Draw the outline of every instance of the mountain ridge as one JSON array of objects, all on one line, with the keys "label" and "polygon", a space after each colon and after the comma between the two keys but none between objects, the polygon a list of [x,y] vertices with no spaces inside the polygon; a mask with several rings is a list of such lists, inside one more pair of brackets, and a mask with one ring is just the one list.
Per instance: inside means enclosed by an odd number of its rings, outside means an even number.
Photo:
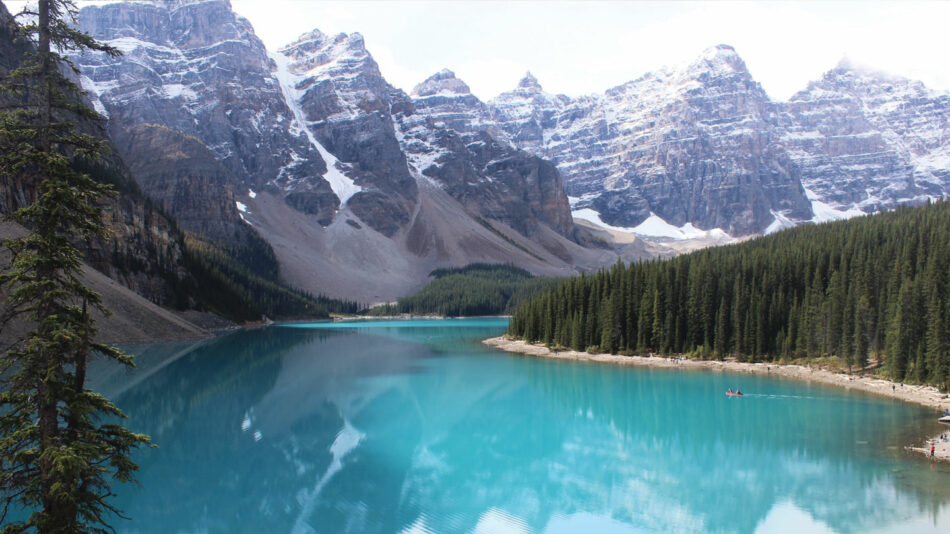
[{"label": "mountain ridge", "polygon": [[[136,125],[162,109],[162,125],[198,138],[232,170],[234,198],[244,223],[254,226],[274,246],[285,279],[308,291],[358,291],[364,301],[393,298],[419,286],[429,270],[515,255],[515,262],[537,274],[595,269],[620,257],[627,261],[678,250],[672,242],[699,238],[711,243],[774,231],[783,227],[843,217],[945,194],[948,180],[941,169],[943,142],[912,144],[897,131],[877,132],[883,146],[895,139],[912,148],[893,149],[876,171],[852,179],[852,190],[883,182],[873,193],[883,201],[859,203],[852,192],[836,192],[832,185],[845,182],[841,176],[821,180],[829,165],[841,167],[844,156],[862,156],[868,140],[860,136],[827,142],[830,99],[787,104],[770,100],[733,46],[712,46],[687,65],[652,72],[598,94],[579,97],[549,94],[529,71],[513,89],[483,103],[450,69],[442,69],[407,93],[386,81],[359,33],[329,35],[314,29],[275,51],[266,51],[246,21],[232,12],[227,1],[152,4],[116,4],[85,7],[80,18],[102,38],[118,39],[154,72],[123,62],[77,59],[100,107],[115,124]],[[142,44],[148,29],[136,30],[134,21],[161,20],[166,34]],[[218,19],[227,22],[210,37],[194,42],[184,37]],[[889,170],[908,167],[907,187],[887,189]],[[601,224],[608,242],[600,244],[587,223],[575,224],[575,217]],[[626,229],[651,238],[617,242],[616,231]],[[251,97],[229,90],[250,76]],[[458,247],[472,231],[479,235],[479,247]],[[932,116],[942,117],[944,101],[932,98]],[[340,247],[369,247],[375,254],[351,254]],[[377,284],[367,277],[381,270],[390,281]],[[124,111],[134,95],[140,114]],[[912,169],[905,163],[911,154],[921,163]],[[240,64],[247,72],[216,68]],[[139,92],[116,89],[118,80]],[[926,177],[916,170],[933,167]]]},{"label": "mountain ridge", "polygon": [[[99,39],[125,45],[132,53],[117,60],[84,56],[75,58],[117,136],[151,122],[178,131],[206,145],[232,173],[221,191],[230,188],[242,223],[251,226],[270,243],[280,264],[280,278],[305,291],[369,302],[392,300],[421,286],[431,270],[477,262],[513,262],[537,274],[562,275],[596,268],[614,262],[619,254],[600,245],[585,230],[574,227],[558,171],[546,161],[479,132],[460,132],[432,122],[428,113],[420,113],[410,96],[386,82],[359,34],[329,35],[314,29],[275,51],[265,51],[224,1],[181,4],[148,4],[124,3],[83,7],[80,23]],[[195,46],[184,37],[218,20],[226,21],[211,40]],[[624,245],[622,253],[627,260],[653,255],[647,244]],[[184,218],[200,222],[211,210],[178,214]],[[246,78],[251,81],[247,95],[234,90]],[[143,187],[157,193],[161,188]]]}]

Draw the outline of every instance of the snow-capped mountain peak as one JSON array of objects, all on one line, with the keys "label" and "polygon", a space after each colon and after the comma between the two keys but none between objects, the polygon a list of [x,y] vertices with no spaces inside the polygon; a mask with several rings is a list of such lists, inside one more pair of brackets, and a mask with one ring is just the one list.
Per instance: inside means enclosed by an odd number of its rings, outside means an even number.
[{"label": "snow-capped mountain peak", "polygon": [[414,87],[412,94],[413,97],[427,97],[437,95],[441,96],[460,95],[466,95],[471,93],[469,86],[463,81],[457,78],[454,72],[448,69],[443,69]]},{"label": "snow-capped mountain peak", "polygon": [[732,46],[723,44],[719,44],[705,49],[698,59],[694,61],[690,66],[694,69],[701,68],[719,73],[731,73],[735,72],[744,73],[748,73],[745,63]]},{"label": "snow-capped mountain peak", "polygon": [[535,76],[528,70],[523,77],[522,77],[517,86],[519,89],[523,89],[532,92],[539,93],[543,92],[542,87]]}]

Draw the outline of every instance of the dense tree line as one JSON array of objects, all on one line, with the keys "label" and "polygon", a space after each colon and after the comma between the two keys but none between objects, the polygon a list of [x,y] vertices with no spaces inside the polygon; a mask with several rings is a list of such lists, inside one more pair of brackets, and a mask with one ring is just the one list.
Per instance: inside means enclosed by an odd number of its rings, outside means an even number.
[{"label": "dense tree line", "polygon": [[370,312],[375,315],[387,315],[405,313],[457,316],[499,315],[509,313],[517,304],[542,292],[555,284],[555,279],[533,277],[528,271],[508,265],[496,264],[472,264],[462,268],[434,270],[430,275],[435,278],[414,295],[402,298],[395,304],[375,307]]},{"label": "dense tree line", "polygon": [[516,309],[508,333],[531,341],[583,350],[617,353],[690,353],[700,358],[735,356],[744,361],[772,361],[837,356],[849,367],[865,368],[870,360],[881,362],[887,375],[893,379],[932,383],[947,388],[950,374],[950,201],[917,208],[907,208],[846,221],[797,228],[736,245],[707,249],[671,259],[620,265],[591,275],[570,279]]},{"label": "dense tree line", "polygon": [[[327,318],[331,313],[354,314],[360,310],[359,303],[316,296],[288,287],[276,279],[276,271],[258,268],[252,271],[249,263],[232,251],[201,240],[190,235],[185,241],[185,264],[194,276],[196,284],[180,284],[175,291],[188,297],[190,306],[196,305],[230,319],[240,321],[257,320],[264,316],[273,319],[302,318]],[[273,254],[270,248],[266,246],[266,251]]]}]

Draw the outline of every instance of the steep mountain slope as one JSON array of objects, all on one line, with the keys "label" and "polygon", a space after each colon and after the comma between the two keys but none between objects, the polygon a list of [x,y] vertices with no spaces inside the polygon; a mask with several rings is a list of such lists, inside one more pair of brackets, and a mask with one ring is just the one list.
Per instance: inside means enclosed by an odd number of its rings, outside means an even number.
[{"label": "steep mountain slope", "polygon": [[[732,47],[714,46],[688,65],[656,71],[597,95],[574,98],[546,93],[530,73],[513,90],[483,103],[448,69],[435,74],[407,94],[386,82],[360,34],[326,35],[315,29],[274,52],[266,51],[247,21],[234,14],[227,0],[177,0],[173,2],[94,5],[82,9],[82,27],[127,52],[121,59],[94,54],[76,58],[97,108],[109,118],[109,131],[124,154],[136,154],[136,173],[146,178],[149,194],[187,227],[214,241],[238,243],[251,225],[273,247],[283,279],[309,291],[370,301],[391,299],[419,287],[431,269],[487,261],[511,262],[539,274],[567,273],[611,263],[617,257],[635,259],[865,212],[946,194],[950,187],[950,156],[945,138],[948,98],[914,83],[841,66],[786,103],[771,102]],[[601,230],[575,224],[574,216],[601,224]],[[624,229],[652,237],[653,245],[623,233]]]},{"label": "steep mountain slope", "polygon": [[[192,276],[183,265],[183,248],[182,237],[174,222],[159,211],[141,194],[124,163],[113,150],[109,150],[100,162],[76,161],[77,166],[98,181],[111,183],[120,194],[104,204],[104,222],[113,233],[112,238],[88,243],[83,247],[87,264],[153,302],[168,306],[188,306],[187,299],[180,299],[177,288],[190,282]],[[5,76],[25,60],[32,47],[15,36],[12,18],[4,5],[0,3],[0,79]],[[8,214],[32,201],[37,192],[16,177],[0,175],[0,215]],[[83,133],[102,139],[107,137],[101,123],[72,116],[61,118],[76,122]],[[5,92],[0,98],[3,107],[21,104],[22,100]]]},{"label": "steep mountain slope", "polygon": [[[109,126],[120,147],[143,158],[138,172],[152,184],[148,191],[187,225],[208,238],[238,239],[231,202],[240,208],[240,219],[253,227],[273,246],[283,279],[306,291],[367,301],[390,300],[423,285],[431,269],[477,262],[510,262],[540,274],[566,274],[614,262],[618,254],[605,248],[578,245],[596,241],[574,227],[558,171],[549,163],[478,131],[462,132],[431,122],[427,113],[417,111],[412,99],[386,82],[359,34],[327,36],[315,29],[269,55],[244,19],[233,14],[227,0],[189,1],[150,4],[130,3],[83,7],[81,25],[95,36],[127,51],[123,58],[78,57],[85,86],[94,94],[97,107],[109,117]],[[634,259],[655,253],[639,241],[623,248],[624,257]],[[218,168],[201,155],[200,143],[221,163]],[[164,155],[144,153],[160,146],[179,147]],[[442,159],[421,165],[431,147]],[[175,199],[183,193],[193,197],[187,203]]]},{"label": "steep mountain slope", "polygon": [[392,110],[408,105],[405,95],[388,84],[382,76],[375,62],[366,50],[361,36],[341,34],[331,38],[314,29],[272,55],[277,67],[276,74],[288,105],[294,110],[295,126],[303,129],[311,143],[331,165],[331,182],[337,195],[348,204],[355,215],[385,236],[390,237],[407,224],[415,206],[417,190],[392,126]]},{"label": "steep mountain slope", "polygon": [[[96,311],[92,313],[99,329],[97,341],[107,343],[140,343],[209,337],[210,333],[176,313],[159,306],[87,264],[83,264],[82,282],[101,295],[105,307],[114,313],[106,317]],[[31,325],[22,317],[4,324],[0,330],[0,341],[4,346],[27,333]],[[0,222],[0,239],[23,237],[27,232],[22,226],[7,222]],[[0,248],[0,271],[5,272],[10,268],[10,252]],[[4,305],[0,298],[0,311]]]},{"label": "steep mountain slope", "polygon": [[527,75],[515,90],[500,95],[489,103],[490,120],[479,119],[478,127],[558,164],[578,215],[619,227],[639,227],[637,231],[687,235],[695,230],[719,227],[734,235],[766,233],[806,222],[838,219],[950,194],[950,138],[946,135],[950,96],[932,91],[917,82],[854,67],[844,62],[785,103],[771,102],[731,46],[714,46],[689,65],[654,72],[599,95],[577,98],[545,93],[534,77]]},{"label": "steep mountain slope", "polygon": [[491,128],[487,106],[470,93],[468,86],[446,69],[429,78],[413,90],[414,112],[406,111],[397,115],[397,129],[403,149],[412,163],[423,175],[436,181],[453,197],[460,201],[470,213],[500,221],[528,236],[533,236],[542,222],[564,236],[576,237],[569,205],[557,168],[549,162],[515,148],[501,139]]},{"label": "steep mountain slope", "polygon": [[950,96],[927,89],[922,83],[857,67],[845,61],[784,103],[778,105],[777,124],[784,129],[782,140],[792,158],[802,170],[802,182],[817,198],[839,210],[875,211],[906,203],[918,203],[950,193]]},{"label": "steep mountain slope", "polygon": [[594,208],[605,223],[620,227],[635,227],[654,214],[677,227],[690,224],[701,229],[720,228],[735,236],[762,232],[774,219],[773,211],[792,219],[811,219],[810,205],[799,182],[799,171],[776,140],[771,121],[772,110],[766,94],[752,78],[741,59],[730,46],[721,45],[707,50],[699,59],[682,68],[661,70],[607,91],[604,95],[577,99],[545,94],[535,79],[528,75],[514,92],[504,93],[490,103],[492,114],[511,141],[557,163],[565,178],[568,193],[579,198],[574,208]]},{"label": "steep mountain slope", "polygon": [[234,193],[235,181],[228,171],[200,141],[175,130],[153,124],[140,124],[125,130],[118,137],[117,150],[129,166],[145,194],[176,220],[183,230],[202,235],[215,242],[238,246],[248,241],[252,229],[242,221]]},{"label": "steep mountain slope", "polygon": [[81,28],[95,38],[121,50],[125,54],[118,58],[92,53],[73,58],[82,71],[82,86],[89,92],[98,111],[109,118],[109,131],[120,144],[129,126],[150,123],[159,124],[191,136],[205,144],[243,188],[275,187],[290,202],[328,223],[340,202],[327,181],[321,178],[327,171],[326,164],[302,132],[290,126],[295,117],[285,102],[279,85],[271,73],[272,63],[264,47],[247,21],[233,13],[227,0],[212,0],[204,2],[122,3],[83,7],[80,18]]}]

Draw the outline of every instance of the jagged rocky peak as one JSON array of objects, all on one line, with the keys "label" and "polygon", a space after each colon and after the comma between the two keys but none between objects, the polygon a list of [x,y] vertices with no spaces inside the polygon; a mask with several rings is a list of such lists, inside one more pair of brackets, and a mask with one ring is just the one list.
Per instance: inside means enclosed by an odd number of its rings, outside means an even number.
[{"label": "jagged rocky peak", "polygon": [[571,100],[563,95],[553,95],[545,92],[535,76],[528,70],[513,90],[504,92],[499,95],[491,101],[493,105],[497,103],[531,101],[536,100],[540,102],[544,102],[549,101],[553,104],[557,103],[564,104]]},{"label": "jagged rocky peak", "polygon": [[518,88],[524,90],[528,92],[537,93],[543,92],[542,86],[539,83],[536,77],[529,71],[527,71],[518,84]]},{"label": "jagged rocky peak", "polygon": [[[746,85],[744,89],[761,90],[759,85],[753,79],[744,62],[732,46],[721,44],[706,49],[697,57],[691,61],[671,66],[667,66],[652,72],[648,72],[636,80],[621,85],[606,92],[608,96],[630,93],[640,93],[649,99],[656,98],[677,99],[688,93],[699,91],[705,87],[740,83]],[[767,98],[763,92],[762,97]]]},{"label": "jagged rocky peak", "polygon": [[391,237],[409,221],[415,205],[417,188],[395,135],[392,114],[398,110],[411,110],[412,102],[405,93],[394,88],[384,79],[375,61],[367,50],[362,35],[341,33],[331,37],[314,29],[272,54],[278,79],[287,102],[293,111],[295,125],[304,131],[331,167],[331,184],[337,194],[359,218],[384,235]]},{"label": "jagged rocky peak", "polygon": [[416,86],[413,92],[415,113],[396,115],[397,127],[402,146],[413,167],[440,186],[472,213],[480,218],[500,221],[526,236],[534,236],[544,225],[569,238],[573,235],[573,223],[560,175],[553,164],[512,146],[492,118],[488,106],[471,93],[469,87],[450,70],[443,69]]},{"label": "jagged rocky peak", "polygon": [[460,132],[480,130],[490,127],[488,106],[470,92],[470,88],[450,70],[444,69],[424,80],[414,88],[412,96],[415,110],[433,123]]},{"label": "jagged rocky peak", "polygon": [[341,203],[323,176],[327,171],[326,164],[302,132],[291,127],[293,116],[271,71],[271,59],[249,23],[233,12],[227,0],[212,0],[201,2],[122,3],[84,6],[80,13],[80,26],[94,37],[120,49],[126,54],[114,58],[102,53],[86,53],[72,58],[82,71],[81,81],[98,111],[109,118],[109,130],[119,144],[135,125],[158,124],[200,140],[229,171],[228,175],[243,187],[258,189],[273,187],[300,208],[299,196],[307,196],[306,211],[327,222]]},{"label": "jagged rocky peak", "polygon": [[564,95],[553,95],[545,92],[537,79],[530,72],[526,72],[515,89],[500,94],[489,102],[493,120],[497,123],[498,130],[502,132],[508,140],[520,147],[540,156],[553,159],[555,154],[541,152],[539,145],[543,143],[542,131],[554,129],[556,117],[564,108],[573,105],[575,101]]},{"label": "jagged rocky peak", "polygon": [[305,139],[288,131],[290,113],[270,72],[270,62],[264,46],[247,21],[233,12],[227,0],[211,0],[203,2],[122,3],[84,6],[80,13],[80,26],[94,37],[122,50],[125,55],[115,58],[99,53],[88,53],[72,58],[82,71],[82,82],[97,108],[110,119],[110,129],[148,123],[159,124],[195,137],[208,146],[237,179],[259,187],[282,176],[297,179],[326,172],[320,156],[307,148]]},{"label": "jagged rocky peak", "polygon": [[543,92],[533,76],[526,76],[517,89],[500,95],[491,102],[493,116],[515,145],[556,162],[577,209],[593,208],[604,222],[619,227],[636,227],[653,214],[678,227],[687,224],[703,229],[720,228],[735,236],[761,232],[773,219],[773,211],[798,219],[811,217],[811,210],[798,180],[798,171],[779,147],[770,146],[770,101],[733,48],[722,44],[708,49],[691,62],[653,72],[596,96],[571,99]]},{"label": "jagged rocky peak", "polygon": [[825,73],[825,78],[837,74],[849,73],[853,75],[865,77],[872,77],[880,79],[891,80],[912,81],[907,79],[881,70],[854,60],[847,56],[843,56],[839,61],[834,68]]},{"label": "jagged rocky peak", "polygon": [[784,142],[802,171],[802,183],[817,199],[840,213],[853,214],[891,208],[899,204],[923,202],[950,194],[950,143],[945,142],[947,117],[950,112],[950,95],[929,89],[922,83],[854,63],[846,58],[787,102],[780,104]]},{"label": "jagged rocky peak", "polygon": [[[92,17],[87,14],[81,21],[83,29],[93,35],[109,35],[109,39],[123,38],[140,40],[151,43],[161,43],[180,48],[193,48],[207,46],[235,38],[256,38],[249,21],[233,13],[229,0],[174,0],[150,2],[126,2],[85,6],[82,10],[100,10],[101,16]],[[130,41],[125,43],[110,43],[124,51],[135,43]]]},{"label": "jagged rocky peak", "polygon": [[936,96],[936,92],[929,89],[921,82],[885,72],[870,66],[857,63],[845,56],[834,68],[825,73],[820,80],[810,82],[807,89],[793,96],[792,101],[800,96],[804,96],[815,89],[835,90],[841,92],[846,92],[859,96],[880,95],[887,99],[907,97],[929,97]]},{"label": "jagged rocky peak", "polygon": [[692,63],[691,67],[704,67],[708,70],[724,73],[732,72],[736,72],[748,74],[748,70],[743,60],[731,45],[720,44],[706,49],[698,59]]},{"label": "jagged rocky peak", "polygon": [[302,35],[292,42],[280,48],[278,52],[294,60],[296,69],[301,74],[306,74],[310,71],[329,64],[334,64],[338,67],[346,67],[350,69],[368,69],[376,74],[380,73],[377,65],[367,50],[362,35],[358,33],[340,33],[331,37],[315,29]]},{"label": "jagged rocky peak", "polygon": [[[302,35],[289,44],[282,47],[272,56],[278,63],[278,69],[286,72],[300,94],[301,103],[310,121],[327,120],[349,120],[352,116],[368,111],[380,111],[387,114],[394,100],[408,99],[385,81],[376,62],[366,48],[363,37],[358,33],[340,33],[332,37],[315,29]],[[321,99],[319,105],[315,106],[307,99]]]},{"label": "jagged rocky peak", "polygon": [[416,85],[412,92],[412,97],[427,97],[437,95],[465,95],[471,93],[469,86],[463,81],[457,78],[454,72],[448,69],[442,69],[442,70],[426,79],[421,84]]}]

